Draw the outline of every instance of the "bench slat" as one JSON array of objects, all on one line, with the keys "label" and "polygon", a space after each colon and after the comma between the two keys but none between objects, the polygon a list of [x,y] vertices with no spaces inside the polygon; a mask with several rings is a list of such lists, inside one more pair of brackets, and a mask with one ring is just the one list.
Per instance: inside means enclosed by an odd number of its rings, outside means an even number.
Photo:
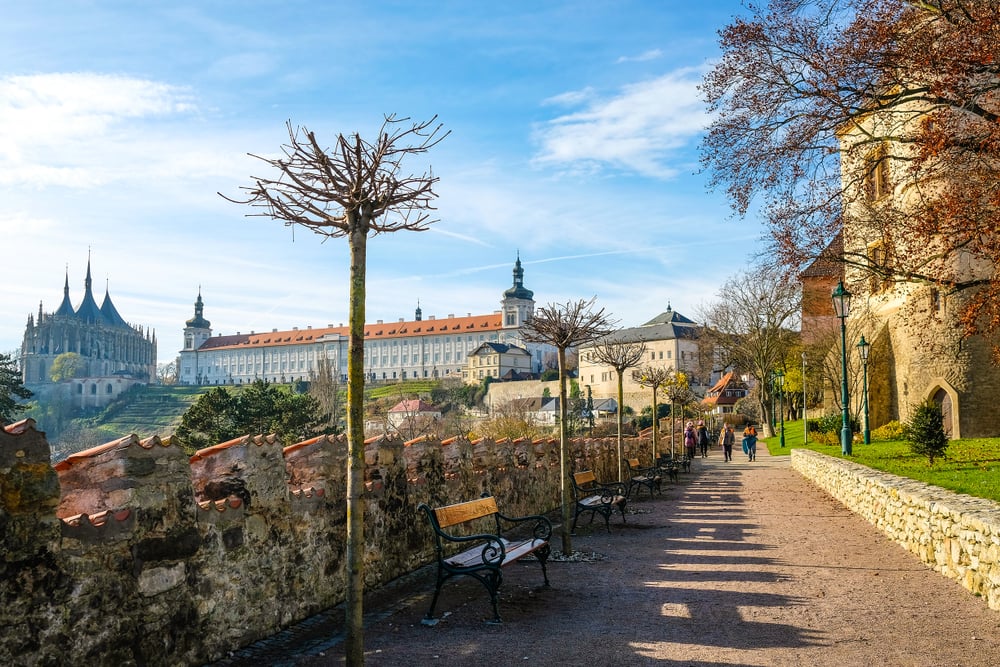
[{"label": "bench slat", "polygon": [[435,509],[434,512],[441,529],[454,525],[493,514],[498,512],[496,498],[491,496],[484,498],[478,499]]},{"label": "bench slat", "polygon": [[[506,565],[533,552],[547,544],[547,540],[537,539],[531,539],[514,542],[502,539],[506,552],[506,557],[501,565]],[[483,543],[475,547],[450,557],[445,560],[452,566],[467,567],[482,564]]]}]

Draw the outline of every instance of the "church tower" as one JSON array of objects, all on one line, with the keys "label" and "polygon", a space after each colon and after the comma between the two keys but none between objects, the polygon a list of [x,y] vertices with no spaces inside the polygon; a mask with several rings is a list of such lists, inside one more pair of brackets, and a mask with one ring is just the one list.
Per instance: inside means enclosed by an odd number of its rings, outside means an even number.
[{"label": "church tower", "polygon": [[211,337],[211,323],[203,317],[203,310],[204,306],[199,286],[198,295],[194,305],[194,317],[186,321],[183,332],[184,338],[184,351],[192,351],[197,349],[206,341]]},{"label": "church tower", "polygon": [[501,304],[503,316],[503,329],[519,329],[530,322],[535,304],[532,291],[524,287],[523,280],[524,272],[518,255],[513,271],[513,286],[505,291]]}]

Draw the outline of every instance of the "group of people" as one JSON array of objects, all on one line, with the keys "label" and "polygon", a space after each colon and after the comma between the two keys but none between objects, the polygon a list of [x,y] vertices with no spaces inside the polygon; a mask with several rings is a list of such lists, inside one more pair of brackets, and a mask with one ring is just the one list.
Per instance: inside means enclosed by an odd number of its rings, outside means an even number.
[{"label": "group of people", "polygon": [[[707,428],[703,420],[699,420],[697,426],[691,421],[687,422],[684,432],[683,439],[684,445],[688,458],[695,458],[697,449],[702,457],[707,457],[710,440]],[[753,423],[748,423],[743,433],[742,446],[744,454],[748,457],[748,461],[754,461],[756,457],[757,433]],[[732,453],[736,438],[734,426],[725,422],[718,441],[723,448],[725,461],[732,461]]]}]

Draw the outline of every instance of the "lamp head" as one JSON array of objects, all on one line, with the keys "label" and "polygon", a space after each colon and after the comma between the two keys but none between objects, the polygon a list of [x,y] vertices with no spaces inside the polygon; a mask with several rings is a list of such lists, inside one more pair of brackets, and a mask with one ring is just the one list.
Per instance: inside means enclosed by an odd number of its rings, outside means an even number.
[{"label": "lamp head", "polygon": [[859,354],[863,362],[867,362],[869,354],[870,348],[870,344],[865,339],[863,334],[857,346]]},{"label": "lamp head", "polygon": [[850,304],[852,294],[844,287],[842,279],[833,291],[831,295],[836,316],[842,320],[849,316]]}]

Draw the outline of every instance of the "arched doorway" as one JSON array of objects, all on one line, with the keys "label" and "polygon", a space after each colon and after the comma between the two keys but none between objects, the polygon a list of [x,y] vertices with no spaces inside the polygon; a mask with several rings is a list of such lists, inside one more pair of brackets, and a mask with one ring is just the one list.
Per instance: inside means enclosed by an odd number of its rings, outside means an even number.
[{"label": "arched doorway", "polygon": [[938,406],[942,414],[944,431],[950,439],[953,435],[953,405],[951,395],[943,388],[938,388],[931,398]]}]

